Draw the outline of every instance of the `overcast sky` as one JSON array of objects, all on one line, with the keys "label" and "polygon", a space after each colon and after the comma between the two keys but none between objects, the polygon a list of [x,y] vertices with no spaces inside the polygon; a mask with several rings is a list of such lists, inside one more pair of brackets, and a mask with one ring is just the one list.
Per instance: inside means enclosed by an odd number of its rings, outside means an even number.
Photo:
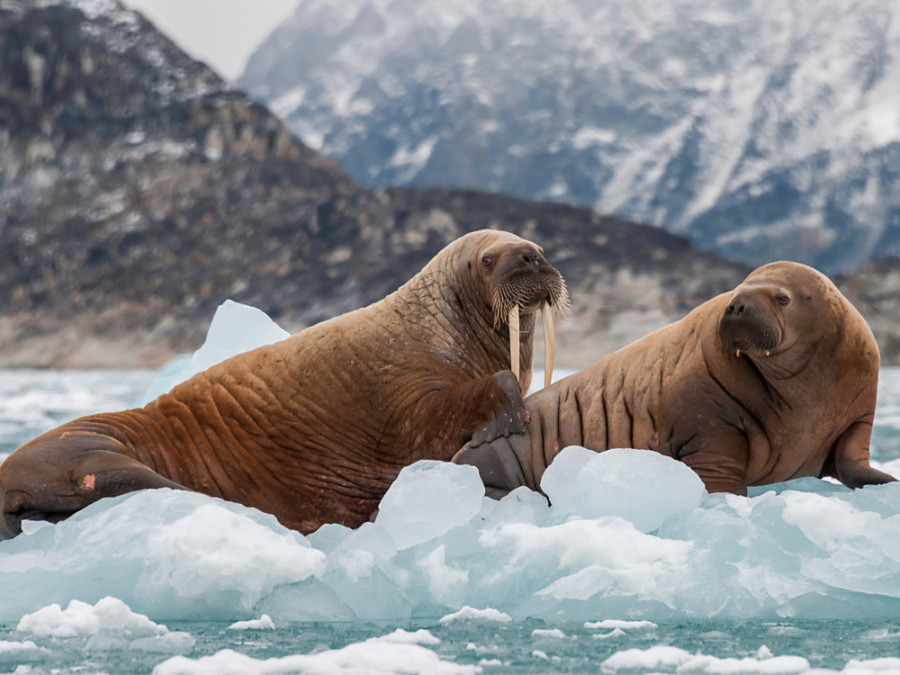
[{"label": "overcast sky", "polygon": [[240,75],[249,56],[277,25],[289,16],[300,0],[123,0],[125,5],[142,13],[163,32],[193,57],[205,62],[227,80],[232,80]]}]

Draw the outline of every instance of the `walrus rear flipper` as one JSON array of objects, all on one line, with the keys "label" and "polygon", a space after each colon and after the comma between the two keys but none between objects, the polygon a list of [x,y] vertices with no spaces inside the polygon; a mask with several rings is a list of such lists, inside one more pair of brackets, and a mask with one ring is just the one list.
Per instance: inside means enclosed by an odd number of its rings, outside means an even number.
[{"label": "walrus rear flipper", "polygon": [[180,490],[184,487],[160,475],[131,457],[111,450],[88,448],[88,444],[98,445],[110,440],[88,435],[67,437],[61,435],[38,438],[16,451],[0,467],[0,537],[11,538],[21,533],[21,520],[46,520],[54,523],[65,519],[79,510],[104,497],[112,497],[143,489],[167,487]]}]

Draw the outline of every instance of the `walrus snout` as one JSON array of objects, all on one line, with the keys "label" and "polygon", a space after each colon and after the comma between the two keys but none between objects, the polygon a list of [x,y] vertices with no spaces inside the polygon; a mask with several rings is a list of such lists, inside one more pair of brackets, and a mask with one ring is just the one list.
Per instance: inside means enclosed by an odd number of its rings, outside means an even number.
[{"label": "walrus snout", "polygon": [[532,245],[516,247],[503,253],[497,263],[493,278],[492,301],[495,327],[500,327],[505,321],[509,332],[510,356],[510,368],[518,379],[520,372],[519,366],[520,336],[520,316],[532,315],[540,309],[545,337],[545,385],[551,381],[554,361],[555,341],[552,313],[553,309],[564,315],[569,309],[568,291],[562,275],[544,257],[540,250]]},{"label": "walrus snout", "polygon": [[770,351],[776,348],[781,338],[781,330],[772,312],[765,299],[761,294],[752,292],[739,292],[734,295],[724,311],[719,324],[720,337],[724,345],[739,356],[741,351],[752,352],[763,352],[768,356]]}]

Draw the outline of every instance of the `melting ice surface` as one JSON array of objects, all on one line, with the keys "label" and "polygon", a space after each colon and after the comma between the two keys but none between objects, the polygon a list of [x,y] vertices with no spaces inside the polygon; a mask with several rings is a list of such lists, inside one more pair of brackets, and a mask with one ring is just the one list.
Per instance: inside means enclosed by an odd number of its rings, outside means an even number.
[{"label": "melting ice surface", "polygon": [[[23,536],[0,543],[0,671],[22,664],[73,664],[72,652],[90,669],[184,672],[487,672],[567,670],[617,672],[805,672],[822,667],[845,672],[900,672],[900,483],[853,491],[830,481],[807,479],[754,489],[749,497],[706,494],[698,477],[683,464],[650,452],[622,449],[598,454],[573,446],[551,465],[541,485],[553,503],[523,488],[496,502],[485,498],[475,468],[423,461],[405,469],[383,500],[376,520],[355,530],[328,524],[307,538],[283,527],[268,514],[197,494],[161,490],[141,492],[99,502],[58,525],[31,525]],[[163,373],[150,391],[159,391],[233,353],[284,337],[267,318],[235,304],[222,308],[203,350]],[[883,369],[873,453],[880,468],[900,476],[900,369]],[[110,655],[127,655],[128,669]],[[11,406],[0,400],[0,415]]]}]

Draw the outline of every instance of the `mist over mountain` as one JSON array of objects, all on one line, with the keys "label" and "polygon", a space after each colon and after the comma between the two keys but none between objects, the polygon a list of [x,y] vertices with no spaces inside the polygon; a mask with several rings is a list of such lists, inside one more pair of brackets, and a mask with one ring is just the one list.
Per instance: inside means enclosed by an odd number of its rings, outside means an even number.
[{"label": "mist over mountain", "polygon": [[253,55],[237,84],[271,107],[308,144],[337,161],[356,180],[370,189],[393,185],[463,187],[590,206],[601,212],[658,225],[687,236],[698,246],[749,263],[793,258],[832,273],[850,272],[871,259],[900,251],[900,5],[876,0],[793,2],[694,0],[562,0],[552,3],[535,0],[341,0],[303,0],[296,11]]}]

